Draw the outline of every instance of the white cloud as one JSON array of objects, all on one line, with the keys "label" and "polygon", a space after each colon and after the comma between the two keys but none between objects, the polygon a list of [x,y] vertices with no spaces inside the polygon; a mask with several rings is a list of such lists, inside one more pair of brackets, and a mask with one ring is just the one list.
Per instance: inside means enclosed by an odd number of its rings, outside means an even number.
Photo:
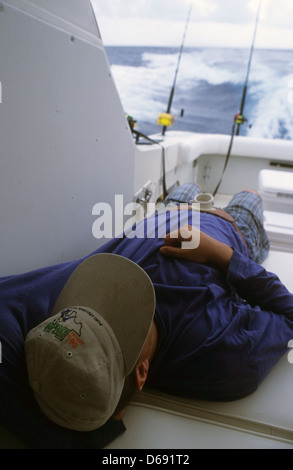
[{"label": "white cloud", "polygon": [[101,21],[99,25],[101,31],[103,42],[107,45],[126,45],[139,46],[144,45],[165,46],[177,44],[182,40],[182,28],[180,22],[170,21],[167,22],[159,19],[150,20],[145,18],[126,18],[122,19],[118,18],[101,17]]},{"label": "white cloud", "polygon": [[[189,7],[192,1],[193,10],[186,40],[186,45],[201,46],[250,47],[252,39],[257,10],[259,5],[259,0],[183,0],[131,0],[93,0],[103,40],[106,45],[138,45],[177,46],[181,43]],[[293,22],[293,0],[262,0],[262,6],[259,26],[256,43],[256,47],[281,48],[293,49],[293,34],[291,30]]]},{"label": "white cloud", "polygon": [[[291,29],[293,20],[293,4],[292,0],[262,0],[261,5],[261,11],[260,20],[266,27],[270,26],[276,28]],[[259,5],[259,1],[253,0],[249,0],[248,5],[249,9],[256,14]]]},{"label": "white cloud", "polygon": [[194,10],[199,10],[197,11],[204,15],[208,15],[216,11],[217,9],[217,5],[215,0],[211,0],[208,2],[205,0],[185,0],[186,3],[193,7]]}]

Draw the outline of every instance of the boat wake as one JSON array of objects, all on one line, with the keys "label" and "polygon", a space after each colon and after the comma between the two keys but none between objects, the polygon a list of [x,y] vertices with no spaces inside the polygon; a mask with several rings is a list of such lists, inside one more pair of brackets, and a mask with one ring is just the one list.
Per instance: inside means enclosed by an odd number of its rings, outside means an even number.
[{"label": "boat wake", "polygon": [[[242,49],[194,48],[187,48],[183,55],[178,76],[172,111],[175,117],[175,123],[172,129],[209,133],[230,134],[235,114],[239,111],[243,86],[245,79],[249,50]],[[159,113],[166,110],[178,58],[177,48],[106,47],[112,71],[125,111],[137,119],[139,128],[144,133],[158,132],[157,119]],[[284,50],[256,50],[253,58],[244,113],[247,121],[241,128],[241,135],[265,138],[293,139],[293,104],[290,98],[290,83],[293,77],[293,52]],[[183,108],[184,116],[179,117]]]}]

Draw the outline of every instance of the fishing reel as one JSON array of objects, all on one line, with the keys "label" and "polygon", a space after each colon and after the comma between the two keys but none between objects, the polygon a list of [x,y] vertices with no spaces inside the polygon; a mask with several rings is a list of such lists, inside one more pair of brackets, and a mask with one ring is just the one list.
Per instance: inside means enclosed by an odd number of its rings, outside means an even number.
[{"label": "fishing reel", "polygon": [[247,120],[241,113],[242,112],[238,112],[238,113],[234,118],[234,120],[235,124],[240,125],[241,125],[248,121]]},{"label": "fishing reel", "polygon": [[172,114],[168,113],[160,113],[158,117],[158,125],[161,126],[166,127],[170,127],[174,124],[175,120],[174,116]]}]

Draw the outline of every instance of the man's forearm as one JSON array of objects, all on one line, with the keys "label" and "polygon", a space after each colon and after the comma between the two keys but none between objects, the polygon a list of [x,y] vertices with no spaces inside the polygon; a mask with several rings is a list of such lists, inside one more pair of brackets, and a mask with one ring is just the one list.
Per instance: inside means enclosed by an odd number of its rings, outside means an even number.
[{"label": "man's forearm", "polygon": [[[159,250],[163,255],[177,257],[203,264],[207,263],[216,266],[222,271],[227,272],[233,253],[233,249],[224,243],[217,240],[204,232],[198,230],[191,226],[184,226],[179,232],[175,232],[166,236],[165,241],[165,245]],[[199,244],[196,248],[188,249],[182,248],[181,243],[188,240],[187,234],[190,239],[199,240]]]},{"label": "man's forearm", "polygon": [[218,246],[215,245],[214,250],[211,254],[210,261],[211,264],[213,264],[221,270],[226,273],[227,273],[234,251],[231,247],[223,243],[219,242],[218,241]]}]

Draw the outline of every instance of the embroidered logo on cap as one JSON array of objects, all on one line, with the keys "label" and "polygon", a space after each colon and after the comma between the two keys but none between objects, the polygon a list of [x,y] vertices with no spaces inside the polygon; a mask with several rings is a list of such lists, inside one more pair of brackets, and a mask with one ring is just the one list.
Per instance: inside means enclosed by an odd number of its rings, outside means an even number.
[{"label": "embroidered logo on cap", "polygon": [[[69,343],[73,348],[77,348],[79,345],[83,345],[84,343],[81,339],[82,324],[80,320],[77,321],[77,317],[78,311],[71,309],[66,309],[60,313],[60,317],[56,319],[50,323],[45,326],[44,332],[54,335],[57,340],[63,341],[67,338]],[[73,328],[69,328],[63,324],[69,320],[73,320],[76,326]]]}]

